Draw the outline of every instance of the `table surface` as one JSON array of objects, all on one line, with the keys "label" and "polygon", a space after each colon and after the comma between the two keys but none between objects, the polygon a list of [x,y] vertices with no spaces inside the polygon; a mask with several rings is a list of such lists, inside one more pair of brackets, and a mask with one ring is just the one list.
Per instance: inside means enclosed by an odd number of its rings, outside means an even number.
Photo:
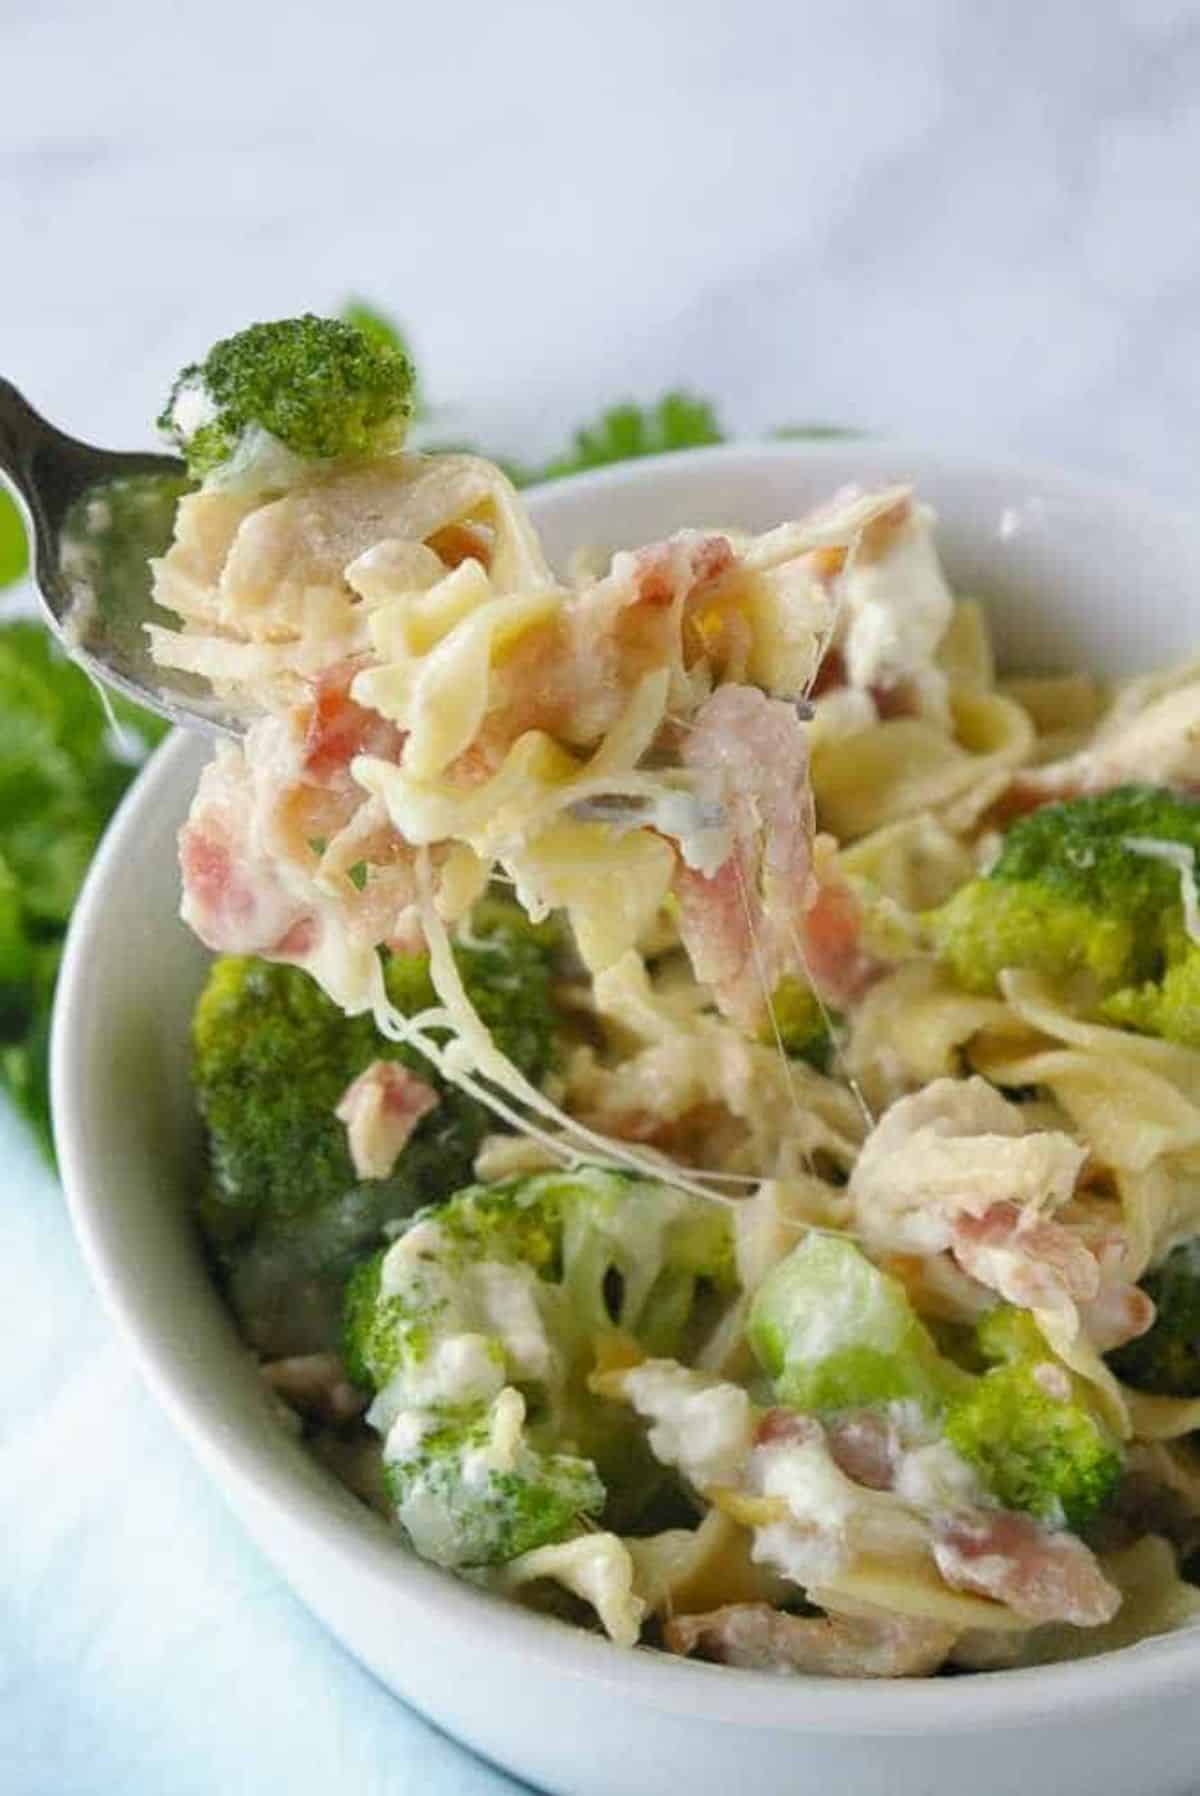
[{"label": "table surface", "polygon": [[[1104,0],[1023,11],[943,0],[816,7],[789,0],[611,0],[601,9],[544,2],[414,9],[363,0],[335,15],[301,0],[284,10],[218,0],[202,10],[51,0],[36,9],[0,5],[0,362],[48,414],[94,440],[138,446],[176,368],[249,318],[335,308],[356,291],[408,322],[442,434],[534,456],[603,404],[681,384],[712,395],[733,430],[829,420],[927,443],[1075,464],[1191,500],[1200,427],[1200,256],[1193,179],[1200,156],[1200,26],[1193,6],[1160,0]],[[9,1379],[0,1417],[0,1777],[7,1796],[356,1791],[484,1794],[509,1786],[397,1705],[323,1635],[251,1549],[146,1396],[85,1283],[55,1186],[9,1117],[0,1118]]]}]

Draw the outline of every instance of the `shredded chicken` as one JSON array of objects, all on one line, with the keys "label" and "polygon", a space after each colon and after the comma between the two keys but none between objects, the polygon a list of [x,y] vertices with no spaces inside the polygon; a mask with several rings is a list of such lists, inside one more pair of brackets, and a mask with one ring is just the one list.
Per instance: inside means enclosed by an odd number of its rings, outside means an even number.
[{"label": "shredded chicken", "polygon": [[179,844],[183,881],[183,917],[208,948],[223,952],[283,954],[316,927],[315,895],[304,891],[302,878],[288,879],[280,850],[282,832],[268,794],[279,793],[294,774],[296,742],[274,723],[258,725],[254,740],[255,767],[239,748],[222,746],[202,774]]},{"label": "shredded chicken", "polygon": [[1042,1131],[1026,1134],[1020,1107],[1009,1103],[982,1077],[965,1080],[939,1079],[891,1105],[864,1144],[849,1185],[857,1219],[869,1246],[883,1252],[933,1254],[952,1246],[954,1223],[959,1216],[982,1217],[997,1203],[1050,1213],[1070,1198],[1087,1151],[1062,1132]]},{"label": "shredded chicken", "polygon": [[938,1622],[886,1613],[795,1616],[761,1603],[730,1605],[707,1614],[675,1617],[663,1629],[667,1649],[682,1655],[694,1655],[732,1666],[776,1673],[878,1678],[930,1675],[942,1665],[955,1639],[955,1630]]},{"label": "shredded chicken", "polygon": [[1053,1216],[1069,1202],[1086,1158],[1086,1149],[1060,1130],[1027,1128],[1019,1106],[1009,1103],[981,1077],[964,1080],[941,1079],[891,1105],[867,1140],[849,1182],[856,1221],[871,1251],[929,1258],[946,1251],[977,1282],[1019,1306],[1048,1311],[1085,1307],[1107,1340],[1124,1329],[1141,1332],[1147,1310],[1120,1269],[1129,1243],[1115,1224],[1102,1231]]},{"label": "shredded chicken", "polygon": [[1131,781],[1194,787],[1200,784],[1200,681],[1195,680],[1158,695],[1146,695],[1137,683],[1113,708],[1084,750],[1066,759],[1022,771],[1014,781],[1013,809],[1033,809],[1040,803],[1103,790]]},{"label": "shredded chicken", "polygon": [[623,1391],[638,1413],[650,1423],[648,1439],[651,1450],[661,1462],[677,1467],[696,1488],[737,1483],[753,1438],[752,1406],[748,1394],[735,1384],[716,1379],[664,1360],[649,1360],[623,1373]]}]

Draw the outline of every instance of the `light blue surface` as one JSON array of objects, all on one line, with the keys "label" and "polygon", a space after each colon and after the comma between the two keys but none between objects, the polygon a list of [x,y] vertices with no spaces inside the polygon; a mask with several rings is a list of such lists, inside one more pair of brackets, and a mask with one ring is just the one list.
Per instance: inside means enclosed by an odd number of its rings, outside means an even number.
[{"label": "light blue surface", "polygon": [[0,1789],[4,1796],[218,1796],[500,1796],[519,1787],[430,1728],[378,1684],[330,1639],[257,1554],[145,1390],[90,1287],[73,1240],[61,1191],[6,1108],[0,1116],[4,1341],[10,1345],[0,1412]]}]

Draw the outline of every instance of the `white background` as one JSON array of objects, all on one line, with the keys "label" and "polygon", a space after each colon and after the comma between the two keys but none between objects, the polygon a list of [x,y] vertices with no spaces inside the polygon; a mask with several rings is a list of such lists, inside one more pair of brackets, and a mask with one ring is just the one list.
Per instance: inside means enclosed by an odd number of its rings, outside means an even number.
[{"label": "white background", "polygon": [[[97,440],[139,445],[176,367],[251,318],[333,308],[352,290],[394,309],[409,325],[444,431],[533,456],[602,404],[683,382],[713,396],[732,428],[821,420],[1111,472],[1191,501],[1200,442],[1200,16],[1172,0],[973,0],[904,4],[738,0],[382,4],[188,5],[0,0],[0,367],[55,419]],[[6,1796],[204,1796],[481,1792],[499,1783],[413,1721],[328,1644],[246,1546],[141,1391],[82,1279],[52,1182],[0,1117],[0,1282],[5,1350],[0,1417],[0,1785]]]},{"label": "white background", "polygon": [[352,288],[392,305],[407,321],[448,427],[533,450],[612,397],[682,381],[715,394],[732,426],[835,419],[934,443],[986,446],[1118,473],[1188,497],[1200,434],[1200,253],[1196,200],[1200,145],[1200,14],[1175,0],[943,0],[866,4],[859,0],[545,0],[187,5],[0,0],[0,348],[3,368],[81,433],[138,443],[175,367],[250,318],[333,306]]}]

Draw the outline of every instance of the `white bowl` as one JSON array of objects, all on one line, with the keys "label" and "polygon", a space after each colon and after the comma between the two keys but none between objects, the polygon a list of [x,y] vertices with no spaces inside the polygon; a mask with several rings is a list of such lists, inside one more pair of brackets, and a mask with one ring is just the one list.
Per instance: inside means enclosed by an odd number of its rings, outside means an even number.
[{"label": "white bowl", "polygon": [[[331,1630],[388,1685],[470,1746],[541,1787],[568,1796],[814,1792],[867,1796],[1011,1796],[1148,1796],[1191,1788],[1200,1735],[1200,1631],[1150,1642],[1094,1661],[1033,1671],[894,1683],[771,1678],[617,1647],[488,1596],[415,1559],[276,1424],[253,1368],[207,1279],[185,1211],[186,1176],[198,1141],[186,1080],[188,1018],[207,958],[178,921],[174,838],[206,751],[204,743],[176,735],[140,778],[106,837],[75,913],[60,982],[53,1046],[53,1096],[61,1168],[77,1233],[99,1290],[155,1392],[270,1559]],[[1136,495],[1065,476],[855,442],[732,447],[625,465],[534,493],[530,505],[555,560],[582,541],[624,547],[688,524],[767,526],[796,514],[846,480],[912,479],[939,510],[941,547],[956,587],[986,596],[1007,664],[1130,670],[1192,649],[1200,635],[1200,528]]]}]

